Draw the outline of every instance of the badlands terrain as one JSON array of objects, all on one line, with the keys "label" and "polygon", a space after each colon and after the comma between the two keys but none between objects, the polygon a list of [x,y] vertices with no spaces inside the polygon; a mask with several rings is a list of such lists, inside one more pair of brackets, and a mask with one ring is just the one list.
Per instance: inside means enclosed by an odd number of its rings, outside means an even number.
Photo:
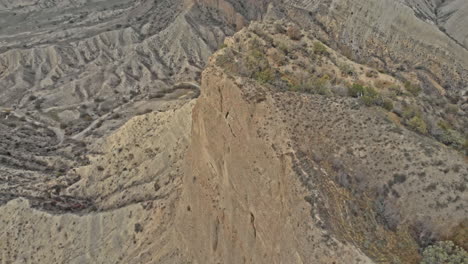
[{"label": "badlands terrain", "polygon": [[157,0],[0,0],[0,263],[413,263],[417,264],[468,263],[468,3],[464,0]]}]

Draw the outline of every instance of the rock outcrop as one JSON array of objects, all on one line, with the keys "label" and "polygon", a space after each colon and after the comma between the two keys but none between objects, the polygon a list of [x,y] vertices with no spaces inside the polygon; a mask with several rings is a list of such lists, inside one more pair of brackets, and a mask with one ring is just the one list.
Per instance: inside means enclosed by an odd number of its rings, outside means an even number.
[{"label": "rock outcrop", "polygon": [[[177,229],[182,238],[181,242],[188,252],[192,252],[197,263],[310,263],[312,260],[317,263],[374,263],[353,245],[340,242],[326,230],[320,228],[320,216],[313,211],[305,198],[312,194],[301,182],[294,168],[295,152],[291,145],[292,140],[286,129],[287,124],[278,119],[277,109],[270,94],[260,94],[263,89],[254,84],[237,80],[218,69],[210,67],[204,72],[202,95],[198,100],[193,113],[192,143],[189,149],[185,166],[184,185],[177,224]],[[248,95],[247,89],[257,90]]]},{"label": "rock outcrop", "polygon": [[[203,74],[202,93],[193,111],[192,142],[187,155],[183,192],[178,227],[190,252],[195,252],[195,260],[228,263],[310,263],[312,258],[319,263],[357,263],[368,260],[359,250],[376,261],[387,263],[398,260],[402,263],[415,263],[419,260],[418,243],[425,243],[430,239],[453,236],[450,231],[466,218],[466,195],[463,185],[468,171],[463,156],[451,149],[392,123],[384,111],[357,105],[355,99],[339,98],[280,91],[277,86],[265,85],[225,68],[215,67],[212,63]],[[237,52],[248,52],[249,41],[256,31],[247,30],[235,35],[226,49],[214,56],[213,61],[221,58],[232,49]],[[194,237],[202,239],[203,243],[191,243]],[[236,64],[241,65],[242,56],[238,54]]]}]

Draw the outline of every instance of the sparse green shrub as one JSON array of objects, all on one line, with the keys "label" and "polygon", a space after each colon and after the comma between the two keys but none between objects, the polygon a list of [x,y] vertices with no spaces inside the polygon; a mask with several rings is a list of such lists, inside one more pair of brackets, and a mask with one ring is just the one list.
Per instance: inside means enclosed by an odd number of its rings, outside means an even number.
[{"label": "sparse green shrub", "polygon": [[314,41],[314,53],[320,55],[328,55],[328,52],[326,47],[320,42],[316,41],[315,43]]},{"label": "sparse green shrub", "polygon": [[407,180],[407,176],[403,174],[399,174],[397,173],[393,175],[393,179],[392,184],[390,184],[388,185],[399,184],[403,183]]},{"label": "sparse green shrub", "polygon": [[265,55],[261,50],[257,49],[254,49],[250,51],[245,59],[246,71],[246,75],[250,77],[255,79],[260,80],[264,79],[269,72],[267,70],[271,71],[269,63]]},{"label": "sparse green shrub", "polygon": [[354,75],[355,71],[354,67],[351,65],[344,63],[339,65],[339,68],[342,73],[342,74],[347,75]]},{"label": "sparse green shrub", "polygon": [[393,86],[388,87],[389,90],[392,95],[396,97],[397,96],[402,96],[404,94],[400,86],[396,85],[391,85]]},{"label": "sparse green shrub", "polygon": [[290,49],[285,43],[281,42],[278,45],[279,50],[280,50],[286,55],[288,55],[290,51]]},{"label": "sparse green shrub", "polygon": [[386,102],[386,105],[384,105],[384,100],[377,90],[372,87],[363,86],[355,83],[350,87],[348,89],[348,95],[352,97],[359,98],[364,105],[369,106],[375,105],[378,106],[382,106],[386,108],[390,108],[390,110],[393,109],[393,104],[390,100]]},{"label": "sparse green shrub", "polygon": [[368,71],[366,73],[366,77],[371,78],[377,78],[379,74],[379,73],[373,70]]},{"label": "sparse green shrub", "polygon": [[367,106],[371,106],[375,104],[375,102],[374,98],[370,96],[365,95],[361,97],[360,98],[360,99],[363,104]]},{"label": "sparse green shrub", "polygon": [[216,60],[215,63],[216,65],[225,69],[228,71],[235,71],[236,67],[235,63],[235,56],[233,52],[229,49],[226,49],[223,53],[216,56]]},{"label": "sparse green shrub", "polygon": [[329,88],[332,88],[330,89],[333,95],[342,97],[346,97],[348,95],[348,91],[347,87],[341,84],[336,84],[338,85],[333,85]]},{"label": "sparse green shrub", "polygon": [[456,114],[458,111],[458,106],[454,104],[448,104],[446,109],[447,113],[454,114]]},{"label": "sparse green shrub", "polygon": [[463,144],[462,149],[465,153],[465,155],[468,155],[468,133],[465,137],[464,143]]},{"label": "sparse green shrub", "polygon": [[263,84],[267,83],[271,83],[274,79],[274,74],[272,70],[270,69],[265,69],[265,70],[255,73],[255,74],[254,78],[259,82]]},{"label": "sparse green shrub", "polygon": [[287,62],[286,58],[283,53],[276,49],[275,49],[270,53],[270,57],[275,64],[280,65],[280,66],[285,64]]},{"label": "sparse green shrub", "polygon": [[328,87],[324,86],[318,86],[316,92],[317,94],[321,95],[328,96],[332,95],[332,93],[330,89]]},{"label": "sparse green shrub", "polygon": [[365,87],[359,84],[354,83],[351,87],[348,88],[348,94],[349,96],[357,98],[363,96],[365,91]]},{"label": "sparse green shrub", "polygon": [[423,258],[420,264],[464,264],[468,263],[468,253],[462,248],[457,246],[451,241],[440,241],[435,244],[427,247],[423,252]]},{"label": "sparse green shrub", "polygon": [[374,87],[366,86],[364,90],[364,95],[367,96],[374,98],[378,97],[379,95],[378,91],[373,88]]},{"label": "sparse green shrub", "polygon": [[274,27],[276,32],[276,33],[281,34],[285,34],[286,32],[286,31],[283,26],[284,25],[278,24],[280,23],[275,23]]},{"label": "sparse green shrub", "polygon": [[330,89],[331,84],[330,83],[330,77],[327,75],[320,77],[312,76],[312,77],[297,81],[293,78],[287,78],[284,80],[288,82],[288,90],[307,93],[325,95],[331,95],[332,93]]},{"label": "sparse green shrub", "polygon": [[324,95],[330,95],[331,93],[329,86],[330,86],[329,76],[327,75],[325,75],[320,78],[316,79],[314,79],[312,85],[315,86],[315,91],[317,94]]},{"label": "sparse green shrub", "polygon": [[130,97],[132,98],[136,97],[139,93],[138,91],[132,90],[128,93],[130,93]]},{"label": "sparse green shrub", "polygon": [[452,146],[458,149],[463,149],[464,141],[465,140],[461,134],[457,131],[453,129],[452,125],[448,122],[444,120],[440,120],[437,124],[437,125],[441,130],[442,128],[442,133],[436,136],[438,140],[447,145]]},{"label": "sparse green shrub", "polygon": [[252,33],[253,32],[262,39],[266,41],[268,43],[272,43],[273,40],[272,39],[262,27],[258,25],[254,25],[252,29]]},{"label": "sparse green shrub", "polygon": [[[456,226],[451,229],[451,234],[452,232],[453,236],[451,236],[449,240],[454,242],[454,244],[458,245],[464,249],[466,250],[468,247],[468,218],[466,218],[463,220]],[[464,192],[466,191],[468,186],[464,183],[461,183],[456,187],[458,191]],[[456,166],[452,168],[455,172],[459,172],[461,168],[461,166]]]},{"label": "sparse green shrub", "polygon": [[289,82],[287,88],[288,86],[288,90],[294,92],[298,92],[302,91],[302,89],[299,85]]},{"label": "sparse green shrub", "polygon": [[446,130],[450,129],[453,127],[448,122],[444,120],[440,120],[437,124],[441,129]]},{"label": "sparse green shrub", "polygon": [[464,143],[464,139],[462,135],[455,130],[451,129],[445,129],[441,135],[439,136],[439,140],[443,143],[447,145],[453,146],[456,148],[462,148],[462,147]]},{"label": "sparse green shrub", "polygon": [[89,122],[93,121],[93,119],[89,114],[85,113],[80,113],[80,118],[81,118],[86,121]]},{"label": "sparse green shrub", "polygon": [[250,72],[252,72],[251,77],[263,84],[272,82],[274,79],[274,74],[264,53],[261,50],[255,49],[251,51],[246,59],[247,63],[247,67]]},{"label": "sparse green shrub", "polygon": [[227,44],[224,43],[220,45],[219,49],[223,49],[228,47]]},{"label": "sparse green shrub", "polygon": [[254,49],[250,51],[249,56],[255,59],[264,59],[264,53],[260,50],[258,49]]},{"label": "sparse green shrub", "polygon": [[394,102],[390,99],[387,98],[383,99],[383,108],[387,110],[388,111],[392,111],[394,106],[393,103]]},{"label": "sparse green shrub", "polygon": [[313,83],[310,79],[298,84],[290,83],[290,90],[301,91],[301,92],[312,93],[314,89],[314,87]]},{"label": "sparse green shrub", "polygon": [[414,117],[417,116],[417,117],[421,117],[421,111],[415,106],[409,105],[411,106],[406,106],[403,111],[402,115],[404,119],[409,120]]},{"label": "sparse green shrub", "polygon": [[313,77],[304,82],[299,85],[299,89],[300,91],[310,93],[324,95],[331,95],[329,76],[325,75],[319,78],[317,77]]},{"label": "sparse green shrub", "polygon": [[420,117],[418,116],[414,116],[409,120],[407,124],[414,130],[422,134],[427,134],[428,130],[427,129],[427,125],[425,121]]},{"label": "sparse green shrub", "polygon": [[404,83],[405,89],[414,96],[418,96],[421,91],[422,90],[420,86],[412,84],[412,83],[408,81]]}]

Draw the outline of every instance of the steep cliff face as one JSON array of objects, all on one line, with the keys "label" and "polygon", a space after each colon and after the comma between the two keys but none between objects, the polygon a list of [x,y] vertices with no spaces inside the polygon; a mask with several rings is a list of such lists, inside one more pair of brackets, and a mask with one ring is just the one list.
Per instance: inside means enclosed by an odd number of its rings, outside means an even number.
[{"label": "steep cliff face", "polygon": [[326,230],[319,227],[319,215],[314,219],[309,205],[304,198],[311,193],[302,185],[293,168],[295,152],[291,145],[292,140],[286,129],[287,124],[283,124],[279,118],[273,97],[263,88],[251,82],[226,75],[223,71],[214,67],[209,67],[204,73],[202,93],[193,112],[192,141],[186,159],[183,197],[180,206],[177,229],[183,238],[183,244],[199,263],[309,263],[312,259],[318,263],[373,263],[352,245],[344,244],[337,240]]}]

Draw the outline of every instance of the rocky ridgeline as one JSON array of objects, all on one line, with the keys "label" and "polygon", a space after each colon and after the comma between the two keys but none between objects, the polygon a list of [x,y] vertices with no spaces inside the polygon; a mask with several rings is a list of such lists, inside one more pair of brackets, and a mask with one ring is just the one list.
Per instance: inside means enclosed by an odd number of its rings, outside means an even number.
[{"label": "rocky ridgeline", "polygon": [[[402,124],[389,109],[376,103],[386,90],[363,91],[364,96],[353,96],[353,85],[346,87],[346,80],[362,83],[362,87],[369,87],[374,83],[401,83],[398,79],[383,73],[365,74],[371,70],[364,65],[355,64],[313,38],[308,37],[293,24],[286,25],[278,23],[253,24],[227,40],[225,48],[216,53],[203,75],[202,93],[194,109],[191,145],[188,151],[182,198],[183,213],[180,228],[188,241],[190,237],[200,237],[209,243],[188,245],[198,261],[210,255],[210,262],[225,260],[230,263],[237,263],[243,259],[258,263],[268,255],[268,261],[280,263],[293,259],[304,260],[315,259],[319,262],[358,263],[364,258],[354,250],[361,251],[373,261],[385,263],[420,263],[422,249],[435,240],[454,239],[462,247],[466,241],[458,236],[466,221],[465,181],[468,172],[464,155]],[[357,70],[351,74],[348,67],[340,67],[344,62]],[[281,248],[278,254],[267,254],[276,248]]]}]

